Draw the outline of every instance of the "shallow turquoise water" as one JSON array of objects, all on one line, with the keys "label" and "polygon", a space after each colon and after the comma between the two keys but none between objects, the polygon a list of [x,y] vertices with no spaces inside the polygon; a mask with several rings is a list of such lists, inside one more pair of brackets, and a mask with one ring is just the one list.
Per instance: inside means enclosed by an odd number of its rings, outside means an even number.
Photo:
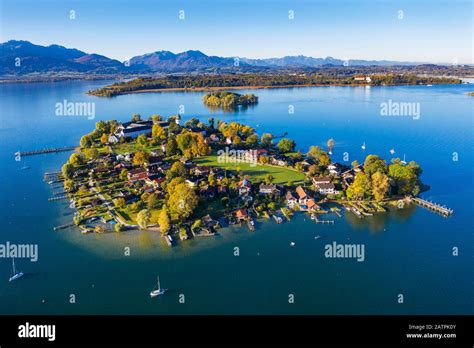
[{"label": "shallow turquoise water", "polygon": [[[104,99],[86,96],[85,92],[105,82],[70,82],[57,84],[1,85],[0,158],[2,164],[0,214],[3,226],[0,232],[0,242],[39,243],[39,260],[35,263],[20,259],[17,264],[28,275],[18,283],[9,284],[10,260],[0,259],[0,314],[29,313],[106,314],[110,313],[225,314],[357,314],[361,313],[394,314],[426,314],[473,313],[473,205],[473,99],[466,96],[470,86],[426,86],[363,88],[329,87],[262,90],[251,91],[259,96],[259,105],[246,111],[233,113],[211,112],[202,105],[200,92],[143,94]],[[447,219],[420,208],[413,208],[358,221],[350,215],[335,219],[335,225],[317,225],[301,214],[288,224],[259,223],[255,234],[239,228],[224,230],[219,237],[191,241],[171,249],[162,245],[158,237],[150,232],[83,236],[75,229],[53,232],[52,228],[71,219],[73,212],[60,202],[48,203],[52,191],[42,180],[44,171],[57,171],[67,157],[67,153],[28,157],[19,162],[14,161],[14,151],[77,144],[81,135],[91,130],[96,120],[114,118],[125,121],[134,111],[146,116],[156,113],[166,116],[177,112],[181,104],[185,107],[184,120],[194,116],[206,120],[210,117],[249,123],[259,131],[277,134],[288,133],[303,151],[313,144],[324,146],[328,138],[335,138],[334,160],[342,161],[344,151],[349,153],[349,161],[363,159],[367,153],[376,153],[390,159],[389,149],[395,148],[397,155],[420,163],[424,170],[422,180],[432,188],[422,196],[454,208],[455,214]],[[333,242],[365,244],[365,262],[357,262],[353,259],[329,259],[324,257],[324,245]],[[96,118],[55,116],[55,104],[64,100],[96,102]],[[379,112],[381,103],[389,100],[401,102],[420,102],[421,113],[419,121],[408,117],[382,117]],[[150,300],[148,294],[153,285],[157,273],[170,292],[158,300]],[[69,294],[76,294],[76,304],[69,304]],[[404,294],[404,304],[397,304],[397,294]],[[296,303],[288,304],[288,294],[294,294]],[[459,257],[452,256],[452,247],[459,247]],[[125,246],[131,247],[131,256],[124,256]],[[185,294],[185,304],[178,303],[179,294]],[[240,256],[234,256],[234,247],[240,247]],[[457,152],[460,160],[452,161],[453,152]],[[289,105],[294,106],[294,114],[288,114]],[[365,154],[360,146],[364,141],[367,147]],[[24,165],[30,166],[31,170],[19,170]],[[324,237],[315,241],[316,234]]]}]

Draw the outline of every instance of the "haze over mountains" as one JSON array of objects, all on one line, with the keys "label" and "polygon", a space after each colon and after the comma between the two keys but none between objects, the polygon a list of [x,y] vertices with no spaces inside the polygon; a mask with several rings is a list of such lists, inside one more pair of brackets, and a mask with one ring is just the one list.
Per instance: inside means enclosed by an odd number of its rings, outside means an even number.
[{"label": "haze over mountains", "polygon": [[[128,62],[122,62],[97,54],[91,54],[75,49],[67,48],[58,45],[42,46],[26,41],[11,40],[0,45],[0,75],[21,75],[35,73],[58,73],[62,72],[96,74],[161,73],[215,72],[228,70],[241,71],[255,71],[296,68],[314,68],[326,66],[343,66],[343,60],[330,57],[322,58],[316,58],[304,56],[288,56],[280,58],[256,59],[228,57],[209,56],[199,51],[191,50],[176,54],[169,51],[158,51],[131,58]],[[402,65],[418,65],[422,63],[384,61],[350,60],[350,66],[379,66]]]}]

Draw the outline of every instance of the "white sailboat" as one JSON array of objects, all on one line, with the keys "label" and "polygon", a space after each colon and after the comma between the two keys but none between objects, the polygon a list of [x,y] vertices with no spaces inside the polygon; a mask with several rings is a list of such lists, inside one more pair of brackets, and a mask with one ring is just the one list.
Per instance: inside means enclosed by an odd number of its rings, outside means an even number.
[{"label": "white sailboat", "polygon": [[162,295],[166,292],[166,289],[162,289],[160,285],[159,275],[157,278],[157,285],[150,293],[150,297],[154,298],[155,297]]},{"label": "white sailboat", "polygon": [[365,141],[361,147],[363,151],[364,150],[365,152],[366,146]]},{"label": "white sailboat", "polygon": [[22,277],[25,274],[22,272],[18,272],[16,269],[14,261],[14,258],[12,258],[12,275],[9,279],[9,282],[11,282]]},{"label": "white sailboat", "polygon": [[395,150],[392,148],[390,151],[390,152],[392,155],[395,154]]},{"label": "white sailboat", "polygon": [[403,160],[400,162],[404,165],[406,165],[407,164],[406,159],[406,157],[404,153]]}]

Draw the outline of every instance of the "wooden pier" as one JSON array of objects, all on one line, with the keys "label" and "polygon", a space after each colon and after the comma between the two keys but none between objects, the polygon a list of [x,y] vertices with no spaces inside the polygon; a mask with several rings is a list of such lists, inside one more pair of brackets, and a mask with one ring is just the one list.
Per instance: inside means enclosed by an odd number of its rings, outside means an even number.
[{"label": "wooden pier", "polygon": [[452,215],[454,212],[454,210],[436,203],[429,201],[423,199],[418,197],[416,197],[412,198],[412,200],[419,205],[423,207],[434,211],[446,217]]},{"label": "wooden pier", "polygon": [[312,214],[311,216],[311,220],[315,221],[315,223],[320,224],[334,224],[334,220],[319,220],[318,216],[316,214]]},{"label": "wooden pier", "polygon": [[43,154],[51,153],[64,152],[71,151],[75,149],[77,147],[73,146],[65,146],[67,147],[47,148],[39,150],[27,151],[19,151],[15,153],[15,156],[20,156],[20,157],[36,155]]},{"label": "wooden pier", "polygon": [[48,201],[55,201],[69,198],[66,196],[68,195],[63,195],[61,196],[57,196],[48,198]]}]

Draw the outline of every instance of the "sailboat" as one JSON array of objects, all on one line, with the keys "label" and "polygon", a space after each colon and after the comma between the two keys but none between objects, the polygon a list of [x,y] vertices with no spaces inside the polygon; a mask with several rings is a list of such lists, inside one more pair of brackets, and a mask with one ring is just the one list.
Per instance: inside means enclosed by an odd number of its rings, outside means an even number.
[{"label": "sailboat", "polygon": [[155,297],[162,295],[166,292],[166,289],[162,289],[160,285],[159,275],[157,278],[157,285],[150,293],[150,297],[154,298]]},{"label": "sailboat", "polygon": [[390,151],[390,152],[392,155],[395,154],[395,150],[392,148]]},{"label": "sailboat", "polygon": [[18,272],[16,269],[14,261],[14,258],[12,258],[12,275],[9,279],[9,282],[13,281],[22,277],[25,274],[22,272]]},{"label": "sailboat", "polygon": [[366,147],[365,141],[361,147],[363,151],[364,149],[365,151]]}]

